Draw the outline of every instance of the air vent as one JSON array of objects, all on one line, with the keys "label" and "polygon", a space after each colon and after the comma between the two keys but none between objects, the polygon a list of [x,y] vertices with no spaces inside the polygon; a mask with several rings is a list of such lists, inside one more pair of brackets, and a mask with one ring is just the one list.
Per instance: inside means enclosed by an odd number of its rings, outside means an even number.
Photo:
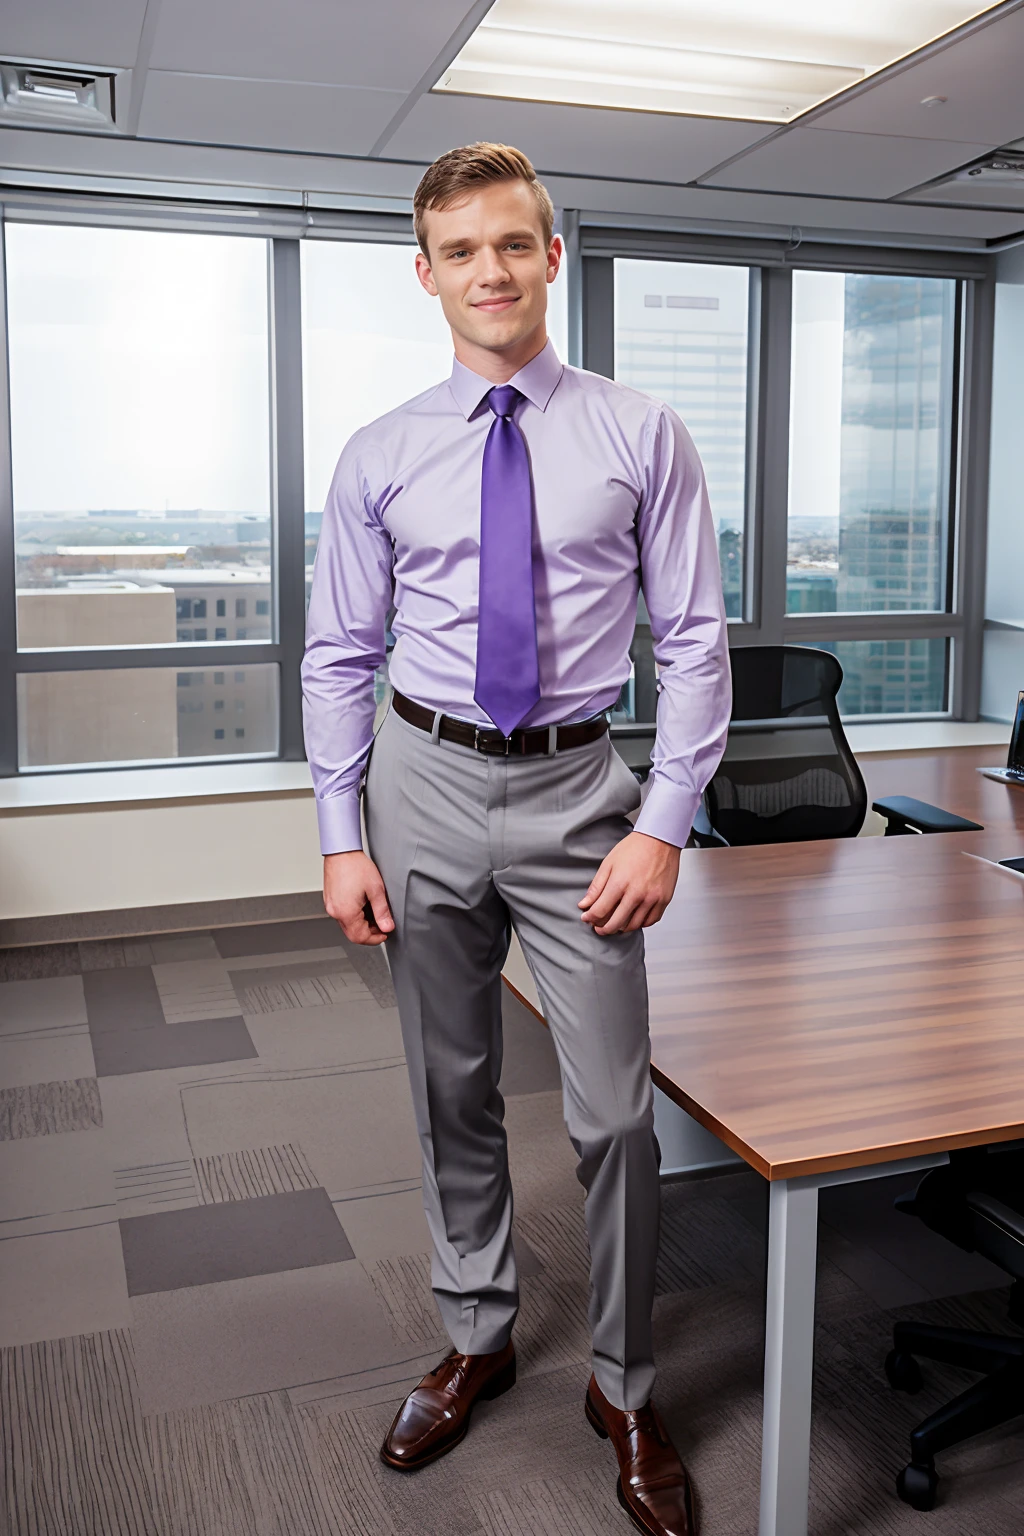
[{"label": "air vent", "polygon": [[114,80],[112,75],[94,73],[70,67],[0,62],[0,117],[29,123],[100,128],[114,127]]},{"label": "air vent", "polygon": [[1010,146],[1001,148],[976,161],[903,194],[901,201],[940,203],[955,206],[1019,211],[1024,205],[1024,143],[1017,142]]},{"label": "air vent", "polygon": [[960,171],[956,175],[956,180],[975,180],[986,186],[1024,186],[1024,154],[1000,150],[985,160]]}]

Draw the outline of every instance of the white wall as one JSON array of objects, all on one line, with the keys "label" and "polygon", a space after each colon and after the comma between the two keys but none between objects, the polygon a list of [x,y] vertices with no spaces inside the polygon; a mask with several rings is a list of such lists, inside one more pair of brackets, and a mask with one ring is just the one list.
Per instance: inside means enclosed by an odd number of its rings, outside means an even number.
[{"label": "white wall", "polygon": [[314,800],[311,794],[274,797],[253,796],[158,804],[42,808],[0,814],[0,920],[315,891],[321,887],[321,871]]},{"label": "white wall", "polygon": [[[1024,411],[1024,246],[1005,253],[998,258],[997,274],[993,374],[986,605],[986,618],[1024,624],[1024,457],[1021,446]],[[1024,687],[1024,628],[1019,632],[986,630],[984,642],[981,713],[988,718],[1011,720],[1018,689]]]}]

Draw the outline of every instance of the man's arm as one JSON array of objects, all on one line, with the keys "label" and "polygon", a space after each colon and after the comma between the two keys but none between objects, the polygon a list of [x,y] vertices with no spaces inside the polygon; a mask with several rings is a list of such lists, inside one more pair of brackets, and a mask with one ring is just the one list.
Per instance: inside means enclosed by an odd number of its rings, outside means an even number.
[{"label": "man's arm", "polygon": [[731,713],[731,681],[717,544],[700,459],[680,418],[665,406],[656,414],[647,458],[645,491],[637,522],[642,586],[651,622],[655,659],[660,667],[657,731],[650,788],[634,830],[608,854],[580,906],[585,920],[602,936],[650,926],[661,918],[672,896],[678,873],[679,851],[686,842],[704,790],[722,757]]},{"label": "man's arm", "polygon": [[302,668],[304,735],[315,793],[324,869],[324,906],[353,943],[380,944],[394,927],[379,871],[362,850],[359,804],[360,782],[371,744],[375,711],[374,674],[385,658],[385,621],[391,598],[393,549],[365,475],[357,437],[343,451],[327,500],[318,545],[307,624],[306,648]]}]

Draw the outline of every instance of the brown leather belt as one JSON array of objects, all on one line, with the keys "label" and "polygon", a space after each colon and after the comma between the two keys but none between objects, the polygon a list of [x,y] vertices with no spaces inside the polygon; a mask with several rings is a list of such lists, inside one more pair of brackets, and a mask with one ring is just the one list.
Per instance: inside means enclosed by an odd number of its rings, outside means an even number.
[{"label": "brown leather belt", "polygon": [[[496,755],[532,755],[550,752],[550,734],[549,727],[534,729],[515,729],[508,738],[495,728],[483,728],[442,714],[438,734],[441,739],[470,747],[482,753]],[[579,723],[557,726],[555,733],[555,749],[559,751],[584,745],[597,739],[608,730],[608,720],[602,715]],[[391,704],[397,714],[408,723],[428,733],[433,731],[435,712],[394,691]]]}]

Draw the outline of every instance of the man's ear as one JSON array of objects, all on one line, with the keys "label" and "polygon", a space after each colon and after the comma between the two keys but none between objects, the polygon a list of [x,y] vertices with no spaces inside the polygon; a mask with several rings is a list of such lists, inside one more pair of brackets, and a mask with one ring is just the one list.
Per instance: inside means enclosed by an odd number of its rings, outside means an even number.
[{"label": "man's ear", "polygon": [[419,282],[426,292],[432,296],[438,296],[438,290],[428,261],[421,251],[417,251],[415,259],[415,269]]},{"label": "man's ear", "polygon": [[550,244],[547,254],[547,268],[546,279],[549,284],[555,282],[565,252],[564,241],[560,235],[554,235]]}]

